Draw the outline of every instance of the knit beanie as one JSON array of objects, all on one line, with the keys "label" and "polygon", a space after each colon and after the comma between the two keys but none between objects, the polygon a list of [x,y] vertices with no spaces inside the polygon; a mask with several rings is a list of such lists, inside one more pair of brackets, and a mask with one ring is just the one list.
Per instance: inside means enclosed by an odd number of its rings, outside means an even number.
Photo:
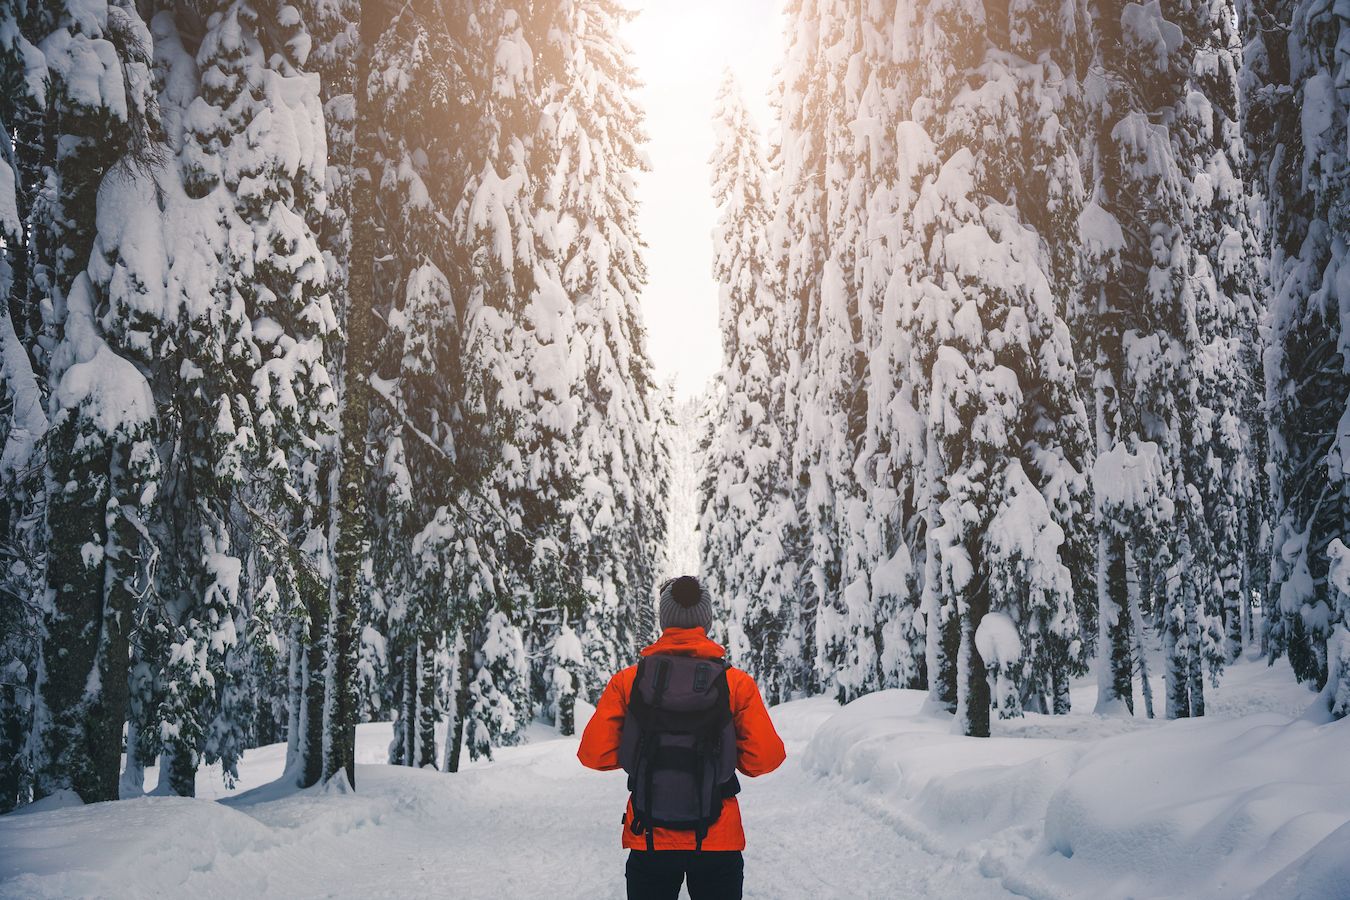
[{"label": "knit beanie", "polygon": [[662,630],[673,627],[686,628],[702,627],[707,630],[712,624],[711,597],[695,576],[687,575],[668,580],[662,584],[660,591],[659,618]]}]

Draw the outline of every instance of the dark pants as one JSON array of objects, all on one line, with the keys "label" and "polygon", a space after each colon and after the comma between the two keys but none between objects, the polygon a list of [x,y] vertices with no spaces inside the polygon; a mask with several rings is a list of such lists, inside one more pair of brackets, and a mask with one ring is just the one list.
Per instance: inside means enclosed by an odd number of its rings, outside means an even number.
[{"label": "dark pants", "polygon": [[667,850],[647,851],[631,850],[626,865],[627,897],[631,900],[675,900],[679,895],[681,884],[687,875],[689,896],[693,900],[741,900],[744,864],[741,851],[699,851]]}]

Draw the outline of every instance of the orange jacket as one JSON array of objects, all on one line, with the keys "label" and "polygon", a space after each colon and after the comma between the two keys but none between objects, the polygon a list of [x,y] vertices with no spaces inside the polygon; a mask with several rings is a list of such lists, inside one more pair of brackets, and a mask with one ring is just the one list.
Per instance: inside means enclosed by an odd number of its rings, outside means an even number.
[{"label": "orange jacket", "polygon": [[[772,772],[785,760],[785,748],[773,725],[754,681],[747,673],[731,667],[727,676],[737,741],[739,772],[752,777]],[[599,701],[594,714],[584,731],[577,754],[581,763],[589,768],[605,771],[619,768],[618,755],[622,728],[638,666],[632,665],[612,676]],[[708,638],[703,628],[667,628],[656,643],[643,649],[640,655],[671,654],[716,658],[724,655],[723,648]],[[746,846],[737,797],[724,798],[720,817],[709,829],[702,845],[706,851],[740,851]],[[694,850],[696,845],[695,832],[656,828],[652,839],[656,850]],[[633,814],[631,795],[624,818],[622,844],[627,849],[646,850],[646,835],[634,835],[628,826]]]}]

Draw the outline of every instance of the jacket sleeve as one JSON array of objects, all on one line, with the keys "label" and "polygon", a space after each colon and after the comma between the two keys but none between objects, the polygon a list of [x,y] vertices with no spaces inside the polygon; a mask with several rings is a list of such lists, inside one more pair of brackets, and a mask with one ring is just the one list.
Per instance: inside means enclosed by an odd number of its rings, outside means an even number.
[{"label": "jacket sleeve", "polygon": [[734,711],[737,736],[738,759],[737,767],[745,775],[753,777],[771,772],[780,766],[786,756],[785,747],[772,722],[756,684],[750,676],[742,672],[738,672],[735,694],[736,706]]},{"label": "jacket sleeve", "polygon": [[625,669],[612,677],[600,697],[594,714],[586,726],[577,753],[578,760],[588,768],[605,771],[619,768],[619,749],[623,723],[626,713],[629,676]]}]

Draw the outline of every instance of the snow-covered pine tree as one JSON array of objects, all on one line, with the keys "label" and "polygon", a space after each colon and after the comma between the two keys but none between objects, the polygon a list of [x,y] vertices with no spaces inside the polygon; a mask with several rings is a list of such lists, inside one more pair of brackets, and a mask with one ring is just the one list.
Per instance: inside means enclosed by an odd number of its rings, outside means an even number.
[{"label": "snow-covered pine tree", "polygon": [[72,5],[60,2],[16,6],[5,35],[4,86],[19,89],[5,99],[4,125],[15,128],[15,168],[2,167],[17,174],[14,217],[23,216],[25,261],[13,274],[9,319],[34,368],[6,353],[9,388],[22,387],[28,368],[47,386],[45,529],[36,539],[45,550],[46,585],[41,646],[34,687],[33,740],[34,797],[72,788],[87,802],[117,798],[120,739],[127,708],[128,629],[145,574],[148,544],[141,522],[153,501],[159,462],[153,453],[154,409],[145,379],[105,337],[89,278],[84,274],[96,232],[97,193],[105,175],[121,162],[130,167],[143,162],[153,127],[148,30],[134,10],[102,3]]},{"label": "snow-covered pine tree", "polygon": [[817,55],[813,82],[809,86],[820,117],[811,125],[820,130],[819,177],[824,216],[814,236],[822,263],[813,276],[813,293],[801,322],[801,370],[794,463],[806,489],[803,498],[811,547],[809,577],[816,596],[815,649],[817,675],[847,699],[877,685],[878,671],[874,623],[870,621],[870,591],[864,569],[865,494],[853,470],[866,424],[866,365],[858,273],[862,245],[866,238],[865,207],[866,189],[861,182],[851,122],[855,119],[863,70],[863,23],[860,11],[850,4],[820,1],[815,8]]},{"label": "snow-covered pine tree", "polygon": [[42,526],[45,497],[40,450],[48,425],[45,403],[32,361],[15,325],[15,313],[23,311],[29,260],[26,227],[32,207],[31,186],[23,184],[14,137],[18,121],[35,119],[43,97],[40,81],[29,76],[25,60],[41,57],[18,27],[17,4],[0,9],[0,115],[0,304],[0,420],[0,533],[6,537],[0,542],[0,634],[0,812],[7,812],[31,798],[32,774],[27,738],[30,733],[44,593],[45,551]]},{"label": "snow-covered pine tree", "polygon": [[1298,679],[1324,687],[1328,711],[1339,718],[1350,712],[1350,598],[1344,581],[1330,578],[1335,541],[1344,542],[1350,506],[1347,502],[1345,413],[1350,392],[1347,358],[1346,300],[1350,296],[1347,234],[1350,230],[1350,171],[1347,167],[1347,132],[1350,122],[1344,90],[1345,46],[1350,34],[1350,16],[1343,6],[1302,0],[1267,0],[1240,4],[1244,52],[1244,125],[1266,196],[1270,286],[1269,335],[1264,364],[1270,417],[1270,465],[1274,528],[1268,611],[1268,649],[1272,658],[1286,653]]},{"label": "snow-covered pine tree", "polygon": [[547,699],[548,705],[553,710],[554,724],[562,735],[576,734],[575,707],[576,699],[585,685],[586,666],[582,645],[574,630],[564,623],[557,630],[549,649],[550,663],[548,670],[550,681]]},{"label": "snow-covered pine tree", "polygon": [[1192,311],[1184,328],[1184,351],[1190,375],[1187,393],[1191,411],[1181,419],[1187,482],[1196,488],[1198,514],[1192,517],[1196,560],[1192,573],[1201,613],[1201,654],[1192,672],[1192,713],[1202,712],[1201,661],[1216,675],[1225,662],[1235,660],[1243,648],[1243,610],[1253,587],[1242,561],[1261,552],[1259,536],[1250,534],[1252,505],[1259,506],[1260,445],[1253,440],[1249,397],[1258,396],[1255,365],[1262,284],[1257,240],[1250,216],[1251,193],[1245,181],[1246,151],[1238,120],[1238,69],[1240,57],[1234,5],[1224,2],[1185,4],[1176,13],[1189,57],[1187,90],[1171,127],[1179,167],[1186,182],[1189,254],[1187,285]]},{"label": "snow-covered pine tree", "polygon": [[512,624],[504,611],[496,610],[489,614],[482,639],[474,660],[474,676],[469,688],[469,706],[465,738],[471,758],[491,758],[493,748],[517,742],[532,713],[532,702],[529,693],[529,666],[520,628]]},{"label": "snow-covered pine tree", "polygon": [[361,574],[369,543],[367,497],[368,486],[369,376],[372,361],[374,236],[373,191],[369,173],[372,130],[368,88],[371,47],[389,17],[383,6],[364,7],[356,0],[312,0],[299,6],[313,42],[308,65],[319,77],[328,155],[325,188],[328,204],[319,237],[342,340],[333,354],[339,412],[339,441],[324,472],[335,481],[329,523],[334,568],[326,650],[322,777],[326,779],[341,769],[354,785],[354,729],[358,717],[357,672],[359,606],[367,595]]},{"label": "snow-covered pine tree", "polygon": [[372,505],[372,604],[364,613],[367,628],[388,641],[384,659],[393,688],[395,739],[390,761],[415,766],[435,759],[434,733],[418,726],[434,720],[436,710],[419,710],[419,699],[434,698],[435,666],[418,658],[438,646],[450,629],[464,630],[472,653],[475,627],[468,612],[479,598],[477,572],[463,558],[465,528],[451,528],[448,506],[472,475],[459,467],[456,454],[461,352],[458,313],[448,278],[456,262],[448,224],[465,174],[461,169],[459,129],[470,127],[470,110],[463,109],[463,53],[433,3],[403,6],[373,47],[370,82],[372,181],[376,187],[373,216],[376,221],[374,312],[385,323],[374,355],[371,430],[378,451]]},{"label": "snow-covered pine tree", "polygon": [[1259,283],[1238,128],[1232,13],[1221,6],[1194,4],[1164,13],[1156,4],[1094,4],[1097,55],[1088,86],[1094,102],[1094,133],[1088,147],[1095,193],[1081,220],[1088,282],[1084,334],[1095,340],[1097,413],[1101,671],[1098,709],[1132,705],[1133,671],[1143,664],[1143,636],[1131,633],[1143,607],[1156,615],[1165,650],[1169,717],[1204,714],[1203,670],[1217,671],[1236,652],[1250,581],[1241,560],[1260,551],[1260,439],[1252,436],[1253,411],[1242,386],[1253,378],[1256,305],[1251,286]]},{"label": "snow-covered pine tree", "polygon": [[919,505],[923,502],[923,423],[915,408],[910,368],[912,336],[904,320],[910,313],[907,273],[918,261],[919,244],[909,236],[910,210],[924,163],[931,153],[905,145],[914,123],[895,128],[913,98],[913,66],[919,47],[911,29],[918,7],[905,7],[890,11],[872,8],[864,19],[865,74],[853,129],[866,227],[858,261],[862,341],[867,353],[867,420],[863,445],[853,467],[867,494],[867,529],[872,635],[859,634],[857,640],[875,640],[882,687],[920,687],[926,683],[927,656],[922,611],[925,528]]},{"label": "snow-covered pine tree", "polygon": [[1172,551],[1181,547],[1187,510],[1176,508],[1177,472],[1180,450],[1177,363],[1184,247],[1177,246],[1185,198],[1163,110],[1174,109],[1188,73],[1180,28],[1163,17],[1158,5],[1109,1],[1090,5],[1096,41],[1094,59],[1085,78],[1086,95],[1092,99],[1084,153],[1089,162],[1090,198],[1079,220],[1084,256],[1083,357],[1092,357],[1097,460],[1094,476],[1098,528],[1099,688],[1097,710],[1133,709],[1133,680],[1143,638],[1133,633],[1137,605],[1165,606],[1174,624],[1168,657],[1186,690],[1188,604],[1181,602]]},{"label": "snow-covered pine tree", "polygon": [[[530,164],[540,177],[536,204],[543,217],[541,252],[553,262],[573,309],[578,422],[569,437],[577,502],[565,505],[570,527],[562,537],[571,578],[579,577],[587,605],[579,625],[589,664],[586,693],[591,694],[648,639],[641,627],[657,571],[657,553],[664,539],[667,453],[657,438],[658,396],[646,350],[638,297],[646,276],[636,224],[636,174],[644,167],[642,114],[633,99],[637,79],[620,29],[634,14],[613,0],[578,0],[557,4],[550,14],[535,10],[542,119]],[[569,603],[570,588],[558,600]]]},{"label": "snow-covered pine tree", "polygon": [[[160,425],[157,451],[164,464],[159,515],[145,525],[161,550],[140,628],[161,656],[137,660],[157,671],[134,721],[136,736],[158,735],[146,752],[163,751],[161,789],[191,794],[199,760],[221,761],[228,779],[243,748],[253,742],[260,653],[276,654],[268,630],[299,614],[326,619],[328,571],[322,494],[317,479],[319,442],[332,431],[333,393],[328,373],[326,336],[335,329],[319,250],[309,225],[323,205],[324,140],[317,78],[302,71],[309,43],[293,7],[283,14],[246,3],[220,3],[208,9],[162,12],[153,21],[156,75],[169,160],[126,177],[107,178],[101,191],[98,241],[89,274],[110,333],[149,374]],[[306,765],[321,764],[322,652],[306,715],[292,722],[303,731]],[[203,11],[206,29],[193,54],[182,45],[179,18]]]},{"label": "snow-covered pine tree", "polygon": [[[1091,492],[1092,432],[1080,359],[1073,352],[1072,324],[1084,301],[1078,245],[1078,223],[1086,198],[1080,151],[1085,115],[1082,93],[1083,73],[1090,61],[1089,20],[1085,4],[1077,2],[1053,9],[1039,6],[1015,9],[1008,20],[1012,52],[1031,63],[1021,81],[1021,101],[1024,105],[1022,184],[1016,191],[1029,199],[1019,204],[1024,221],[1041,239],[1040,265],[1055,300],[1055,323],[1048,327],[1037,374],[1027,380],[1042,414],[1032,418],[1027,462],[1054,524],[1065,536],[1057,554],[1068,571],[1072,605],[1058,606],[1063,599],[1033,605],[1030,620],[1020,620],[1025,630],[1020,705],[1037,712],[1069,713],[1069,679],[1085,673],[1096,611]],[[1058,330],[1069,327],[1068,342]]]},{"label": "snow-covered pine tree", "polygon": [[[508,3],[476,4],[460,17],[458,38],[466,53],[463,71],[475,119],[463,133],[466,180],[452,218],[452,235],[459,262],[451,277],[451,290],[461,310],[462,395],[457,450],[458,467],[481,475],[468,488],[463,506],[484,509],[482,543],[494,547],[503,575],[493,608],[485,609],[475,650],[475,675],[464,687],[490,681],[499,688],[470,692],[470,752],[477,757],[485,746],[515,743],[529,717],[529,693],[503,687],[516,681],[504,670],[527,659],[501,649],[514,645],[509,630],[518,629],[533,589],[559,582],[564,511],[573,491],[566,441],[578,421],[576,386],[580,375],[569,349],[574,315],[555,259],[542,249],[547,236],[539,234],[531,206],[538,195],[535,140],[539,121],[533,50],[528,43],[521,11]],[[507,711],[502,703],[526,703],[525,707]],[[518,674],[528,684],[528,670]]]},{"label": "snow-covered pine tree", "polygon": [[[383,230],[379,284],[390,292],[376,304],[389,326],[378,357],[376,432],[384,452],[384,490],[378,505],[385,524],[376,554],[376,575],[394,643],[391,654],[400,688],[401,760],[419,762],[429,744],[437,674],[426,662],[443,646],[457,646],[455,711],[445,765],[455,770],[466,728],[472,754],[516,740],[534,705],[528,669],[509,675],[507,668],[527,662],[524,654],[495,652],[521,642],[521,626],[532,624],[532,604],[568,592],[562,536],[574,507],[576,468],[567,440],[578,426],[581,372],[574,341],[574,307],[562,285],[561,269],[570,252],[561,228],[536,231],[546,218],[559,223],[568,194],[548,192],[559,148],[535,84],[535,51],[527,40],[540,26],[509,4],[481,5],[446,19],[435,3],[405,6],[377,48],[372,87],[383,109],[377,149]],[[553,100],[565,95],[562,82],[547,82]],[[577,230],[583,240],[594,240],[594,230]]]},{"label": "snow-covered pine tree", "polygon": [[807,509],[812,473],[802,466],[807,454],[802,441],[803,420],[809,414],[804,387],[805,360],[809,357],[808,334],[813,332],[819,308],[826,247],[823,228],[827,218],[827,193],[825,189],[825,64],[821,43],[820,5],[814,0],[791,0],[784,9],[786,53],[778,71],[774,97],[778,119],[778,142],[771,152],[777,193],[770,247],[780,279],[788,363],[784,393],[784,407],[792,458],[791,482],[794,519],[801,522],[800,535],[790,535],[791,556],[799,561],[799,575],[792,606],[796,613],[784,656],[797,662],[796,671],[784,675],[796,690],[813,691],[821,684],[815,662],[819,658],[816,630],[822,595],[814,575],[818,575]]},{"label": "snow-covered pine tree", "polygon": [[[662,388],[660,431],[670,453],[668,528],[663,558],[665,562],[663,570],[665,574],[700,572],[700,548],[702,541],[699,522],[707,487],[705,483],[707,446],[711,442],[710,427],[715,411],[715,388],[718,382],[715,377],[702,391],[688,398],[676,400],[674,382],[669,380]],[[655,619],[656,591],[652,591],[651,609]],[[715,615],[727,607],[715,605]]]},{"label": "snow-covered pine tree", "polygon": [[730,70],[725,73],[714,112],[717,141],[711,161],[713,194],[721,215],[714,236],[714,274],[720,286],[723,355],[721,408],[706,465],[713,485],[700,522],[702,576],[727,611],[731,659],[752,673],[771,704],[787,698],[780,648],[787,631],[796,562],[784,557],[783,534],[790,528],[791,504],[783,479],[790,465],[783,433],[782,406],[783,347],[779,337],[780,312],[768,243],[771,206],[760,135],[746,108]]},{"label": "snow-covered pine tree", "polygon": [[[937,658],[955,670],[957,726],[965,734],[988,735],[991,698],[984,649],[997,649],[1003,678],[1034,679],[1054,698],[1063,694],[1080,629],[1063,528],[1057,520],[1085,503],[1086,413],[1078,392],[1066,316],[1072,285],[1053,260],[1045,238],[1027,223],[1051,213],[1074,218],[1075,184],[1038,174],[1038,167],[1073,173],[1073,149],[1057,117],[1073,84],[1070,10],[1015,9],[1005,20],[978,17],[958,3],[930,6],[922,98],[914,103],[920,125],[931,135],[939,170],[923,187],[912,227],[924,246],[924,263],[913,274],[919,394],[927,425],[930,566],[940,607],[929,611],[929,636],[944,652]],[[1012,648],[981,621],[992,611],[1015,623],[1020,647]],[[997,697],[1000,715],[1019,714],[1021,684]],[[929,671],[941,700],[946,673]]]}]

